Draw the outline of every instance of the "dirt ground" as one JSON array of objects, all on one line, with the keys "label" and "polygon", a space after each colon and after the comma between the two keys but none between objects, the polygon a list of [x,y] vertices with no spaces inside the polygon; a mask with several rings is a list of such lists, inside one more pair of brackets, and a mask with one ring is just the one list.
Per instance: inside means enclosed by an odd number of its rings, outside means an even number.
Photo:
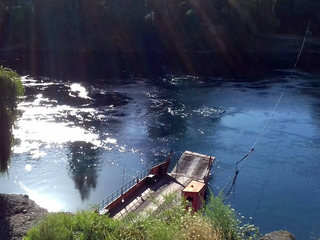
[{"label": "dirt ground", "polygon": [[26,195],[8,194],[0,194],[0,240],[22,239],[24,235],[25,236],[27,231],[36,223],[42,219],[47,213],[47,210],[40,207]]}]

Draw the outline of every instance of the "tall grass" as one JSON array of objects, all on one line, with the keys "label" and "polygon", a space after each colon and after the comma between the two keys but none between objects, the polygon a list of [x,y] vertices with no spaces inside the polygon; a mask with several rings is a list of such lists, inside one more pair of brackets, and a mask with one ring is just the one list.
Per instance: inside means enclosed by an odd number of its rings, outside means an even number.
[{"label": "tall grass", "polygon": [[209,219],[212,225],[221,235],[221,239],[229,240],[236,239],[260,239],[261,235],[259,231],[259,228],[250,223],[243,223],[240,219],[245,217],[238,218],[238,217],[234,209],[232,209],[230,205],[224,204],[224,198],[221,193],[215,198],[210,190],[210,194],[207,200],[205,205],[203,207],[203,216]]},{"label": "tall grass", "polygon": [[183,200],[180,205],[172,203],[178,199],[172,195],[166,197],[165,202],[159,206],[160,211],[148,212],[142,215],[132,214],[121,220],[117,220],[88,211],[81,211],[74,215],[62,213],[51,214],[36,226],[28,231],[27,235],[23,240],[49,240],[53,239],[66,240],[71,240],[75,239],[80,240],[100,240],[104,239],[127,240],[192,240],[205,240],[209,239],[216,240],[241,239],[254,239],[255,237],[245,232],[245,227],[241,226],[241,222],[229,206],[223,204],[221,197],[215,197],[211,194],[206,205],[201,212],[194,213],[185,209],[186,204]]},{"label": "tall grass", "polygon": [[235,212],[231,209],[229,205],[225,205],[223,202],[223,199],[221,195],[217,196],[219,197],[214,197],[212,193],[210,191],[210,195],[208,198],[207,204],[203,206],[204,216],[208,218],[216,230],[218,230],[221,234],[223,239],[227,240],[232,239],[236,239],[237,237],[237,226],[241,223],[239,219],[237,217]]}]

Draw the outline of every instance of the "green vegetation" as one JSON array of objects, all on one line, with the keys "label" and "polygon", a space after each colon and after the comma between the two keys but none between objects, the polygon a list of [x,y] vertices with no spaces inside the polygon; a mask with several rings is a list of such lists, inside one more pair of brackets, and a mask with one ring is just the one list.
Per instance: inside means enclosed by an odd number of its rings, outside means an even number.
[{"label": "green vegetation", "polygon": [[[124,78],[133,73],[152,77],[164,73],[173,73],[195,75],[208,75],[243,74],[270,67],[275,68],[288,68],[287,61],[291,64],[292,50],[298,51],[288,38],[289,43],[274,49],[289,50],[290,56],[281,58],[270,52],[270,56],[266,56],[266,50],[273,49],[273,44],[278,46],[279,41],[268,37],[274,34],[289,34],[295,36],[304,36],[309,22],[311,21],[309,36],[320,37],[320,1],[314,0],[67,0],[2,0],[0,4],[0,51],[12,54],[18,60],[10,65],[36,76],[49,76],[55,78]],[[318,67],[317,61],[301,61],[309,68]],[[317,45],[312,45],[312,54],[318,53]],[[288,59],[284,63],[278,59]]]},{"label": "green vegetation", "polygon": [[6,111],[9,116],[11,120],[13,120],[15,116],[18,99],[18,97],[23,95],[24,93],[24,88],[21,81],[19,74],[12,70],[8,68],[4,68],[2,65],[0,68],[0,105],[1,111]]},{"label": "green vegetation", "polygon": [[224,205],[223,200],[222,194],[215,198],[210,191],[210,196],[204,208],[204,216],[208,218],[212,224],[220,233],[222,237],[221,239],[259,239],[260,235],[259,232],[259,228],[255,227],[254,225],[249,223],[243,224],[240,219],[242,219],[245,217],[238,218],[234,209],[230,209],[230,205]]},{"label": "green vegetation", "polygon": [[16,117],[17,113],[16,109],[19,96],[22,96],[24,92],[24,88],[21,81],[20,76],[14,71],[10,69],[1,66],[0,69],[0,121],[1,119],[0,132],[1,136],[0,141],[0,173],[6,173],[8,168],[8,164],[10,159],[12,139],[12,126]]},{"label": "green vegetation", "polygon": [[185,210],[185,203],[178,205],[172,204],[176,197],[168,196],[164,204],[160,206],[162,210],[145,214],[144,216],[132,214],[121,220],[117,220],[88,211],[81,211],[74,215],[62,213],[55,213],[50,215],[35,227],[30,230],[24,240],[79,239],[83,240],[88,239],[135,239],[139,240],[146,239],[188,240],[189,239],[198,240],[217,239],[215,240],[242,239],[258,239],[259,235],[258,229],[251,225],[242,225],[241,221],[237,218],[235,212],[228,206],[223,204],[221,197],[215,197],[211,194],[208,200],[208,203],[202,212],[194,213]]}]

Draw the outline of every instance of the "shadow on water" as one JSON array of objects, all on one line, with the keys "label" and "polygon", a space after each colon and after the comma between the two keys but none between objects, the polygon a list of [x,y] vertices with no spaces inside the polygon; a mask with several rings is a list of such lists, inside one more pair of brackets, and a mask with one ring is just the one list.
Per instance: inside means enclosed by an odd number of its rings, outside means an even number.
[{"label": "shadow on water", "polygon": [[70,153],[68,158],[69,164],[69,173],[74,181],[75,188],[79,190],[82,201],[83,200],[89,199],[91,190],[96,188],[98,175],[99,155],[99,150],[90,142],[77,141],[69,144],[68,149],[69,147]]}]

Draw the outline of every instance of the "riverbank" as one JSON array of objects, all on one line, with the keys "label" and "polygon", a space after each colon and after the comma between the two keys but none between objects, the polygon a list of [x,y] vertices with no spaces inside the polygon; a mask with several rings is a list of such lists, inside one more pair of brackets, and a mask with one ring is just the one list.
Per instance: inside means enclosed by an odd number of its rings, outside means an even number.
[{"label": "riverbank", "polygon": [[[27,195],[15,194],[0,194],[0,239],[4,240],[23,239],[27,232],[31,228],[48,214],[47,210],[40,207],[32,200],[31,201]],[[268,234],[261,238],[261,240],[295,240],[294,236],[288,232],[284,231],[279,231]],[[213,231],[216,235],[215,234],[215,239],[219,239],[220,233]],[[228,207],[223,207],[224,211],[230,211]],[[52,222],[53,226],[57,224],[56,222]],[[207,231],[209,229],[209,223]],[[93,219],[97,220],[96,218]]]},{"label": "riverbank", "polygon": [[48,213],[47,210],[40,207],[32,200],[31,201],[27,195],[15,194],[0,194],[0,240],[22,239],[22,237],[26,235],[26,232],[44,217]]}]

